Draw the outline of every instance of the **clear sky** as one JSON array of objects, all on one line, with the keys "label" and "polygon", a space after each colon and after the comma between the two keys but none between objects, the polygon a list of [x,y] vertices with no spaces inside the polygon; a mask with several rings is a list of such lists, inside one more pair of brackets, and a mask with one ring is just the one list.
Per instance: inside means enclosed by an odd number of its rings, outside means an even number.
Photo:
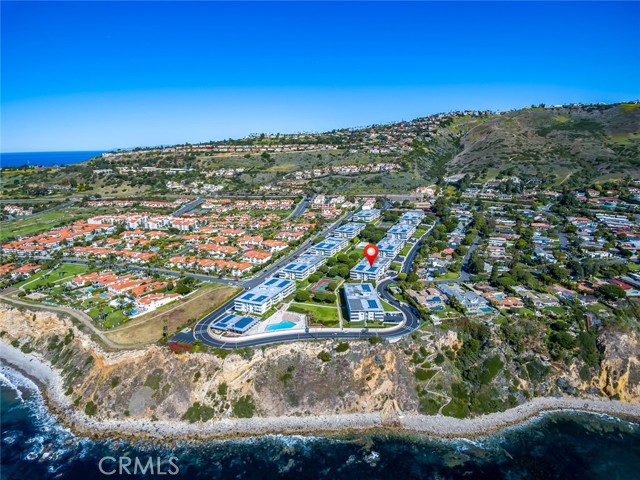
[{"label": "clear sky", "polygon": [[318,131],[406,119],[454,109],[509,109],[541,103],[590,102],[614,102],[640,98],[640,3],[556,2],[319,3],[97,2],[1,2],[1,151],[31,151],[108,149],[214,140],[261,132]]}]

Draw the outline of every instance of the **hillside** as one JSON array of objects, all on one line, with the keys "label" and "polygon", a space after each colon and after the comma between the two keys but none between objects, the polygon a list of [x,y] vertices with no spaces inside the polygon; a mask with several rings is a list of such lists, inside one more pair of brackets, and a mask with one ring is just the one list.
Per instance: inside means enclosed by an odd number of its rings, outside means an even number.
[{"label": "hillside", "polygon": [[[463,111],[432,115],[408,121],[314,134],[260,135],[233,140],[112,152],[84,163],[55,168],[3,170],[3,198],[32,198],[36,196],[101,195],[127,197],[133,196],[196,193],[192,187],[198,182],[219,185],[226,192],[236,194],[254,194],[262,186],[268,186],[266,191],[299,194],[303,192],[355,194],[405,193],[455,174],[470,174],[474,179],[483,180],[506,175],[518,175],[524,178],[538,177],[547,185],[560,184],[581,186],[597,179],[619,178],[640,173],[640,103],[527,108],[503,113]],[[364,170],[344,175],[338,172],[318,174],[319,170],[355,166]],[[365,167],[384,163],[398,165],[393,171],[367,172]],[[180,184],[185,188],[168,187],[169,182]],[[296,180],[296,172],[310,174]]]},{"label": "hillside", "polygon": [[466,173],[476,174],[486,178],[500,173],[533,175],[546,178],[552,175],[560,182],[569,176],[588,181],[597,177],[635,175],[640,171],[640,109],[638,104],[622,104],[572,107],[524,109],[495,116],[467,130],[452,132],[447,129],[439,133],[441,139],[449,137],[448,145],[451,151],[458,150],[454,157],[446,162],[447,174]]}]

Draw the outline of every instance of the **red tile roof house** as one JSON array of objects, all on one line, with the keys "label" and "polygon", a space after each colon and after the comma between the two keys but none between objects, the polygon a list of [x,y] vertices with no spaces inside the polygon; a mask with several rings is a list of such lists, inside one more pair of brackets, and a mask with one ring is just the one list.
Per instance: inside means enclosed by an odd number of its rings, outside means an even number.
[{"label": "red tile roof house", "polygon": [[224,236],[215,236],[208,239],[208,243],[217,244],[225,244],[229,241],[228,237]]},{"label": "red tile roof house", "polygon": [[199,250],[205,251],[217,258],[229,256],[233,255],[240,250],[236,247],[220,245],[205,244],[201,244],[194,247]]},{"label": "red tile roof house", "polygon": [[16,278],[22,276],[28,276],[40,270],[42,266],[35,264],[26,264],[16,269],[11,272],[11,277]]},{"label": "red tile roof house", "polygon": [[13,263],[9,263],[1,266],[0,267],[0,275],[3,275],[9,272],[14,269],[15,269],[15,265]]},{"label": "red tile roof house", "polygon": [[137,298],[135,301],[137,307],[142,310],[149,311],[154,310],[159,307],[175,300],[181,296],[181,295],[177,293],[171,294],[151,294],[141,297]]},{"label": "red tile roof house", "polygon": [[239,229],[224,229],[220,231],[220,234],[228,236],[241,236],[245,234],[245,230]]},{"label": "red tile roof house", "polygon": [[95,272],[87,274],[77,276],[71,279],[72,280],[66,284],[70,286],[75,287],[84,286],[88,281],[91,285],[103,287],[119,279],[117,275],[112,272],[106,271],[108,272]]},{"label": "red tile roof house", "polygon": [[292,241],[298,240],[304,236],[304,232],[302,231],[294,231],[290,232],[284,231],[280,231],[275,237],[278,239],[282,239]]},{"label": "red tile roof house", "polygon": [[621,288],[626,291],[634,289],[633,288],[633,286],[626,283],[617,279],[610,279],[609,281],[611,284],[619,286]]},{"label": "red tile roof house", "polygon": [[138,296],[161,289],[167,286],[169,282],[153,282],[149,283],[146,283],[134,288],[130,290],[130,293],[135,296]]},{"label": "red tile roof house", "polygon": [[231,270],[231,274],[234,276],[241,276],[249,271],[250,271],[253,266],[251,263],[243,262],[228,262],[233,265],[230,266]]},{"label": "red tile roof house", "polygon": [[269,261],[272,257],[271,253],[261,250],[251,250],[243,254],[243,258],[250,263],[255,264],[263,264]]},{"label": "red tile roof house", "polygon": [[206,258],[204,259],[198,259],[196,263],[198,267],[202,270],[207,271],[216,270],[216,260]]},{"label": "red tile roof house", "polygon": [[174,267],[181,268],[185,268],[189,267],[193,265],[197,262],[197,257],[176,256],[170,258],[166,265],[166,266],[170,268]]},{"label": "red tile roof house", "polygon": [[129,276],[126,276],[112,283],[107,286],[107,290],[111,293],[118,294],[122,294],[130,291],[144,284],[148,283],[153,280],[149,278],[139,279],[134,279]]},{"label": "red tile roof house", "polygon": [[262,246],[267,248],[270,252],[277,252],[286,249],[289,245],[285,242],[284,242],[277,240],[266,240],[262,242]]},{"label": "red tile roof house", "polygon": [[263,237],[258,235],[256,236],[244,236],[238,237],[237,241],[238,245],[243,246],[257,246],[261,245],[263,241]]},{"label": "red tile roof house", "polygon": [[225,270],[229,271],[233,276],[240,276],[250,270],[253,266],[251,263],[230,261],[220,259],[218,260],[210,260],[211,264],[210,265],[209,270],[213,270],[217,272],[221,272]]}]

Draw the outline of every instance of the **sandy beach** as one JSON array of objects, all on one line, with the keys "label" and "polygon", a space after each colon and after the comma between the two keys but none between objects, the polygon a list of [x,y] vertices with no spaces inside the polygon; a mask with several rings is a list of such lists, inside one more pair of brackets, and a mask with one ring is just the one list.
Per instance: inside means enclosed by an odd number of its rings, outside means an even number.
[{"label": "sandy beach", "polygon": [[381,413],[342,414],[338,415],[259,417],[247,419],[228,419],[212,420],[205,423],[189,423],[178,420],[161,420],[155,421],[139,419],[121,420],[98,420],[88,416],[74,406],[62,390],[62,382],[59,373],[33,354],[26,354],[4,342],[0,342],[0,358],[3,364],[16,368],[37,382],[41,387],[51,410],[58,415],[60,421],[71,428],[76,434],[98,437],[113,436],[153,439],[197,439],[257,436],[267,434],[329,434],[384,429],[407,433],[418,433],[439,438],[471,438],[485,435],[500,429],[522,423],[544,412],[563,410],[585,411],[635,419],[640,419],[640,406],[597,398],[541,397],[506,411],[467,419],[458,419],[439,415],[431,416],[416,414],[407,414],[398,418],[394,424],[385,421]]}]

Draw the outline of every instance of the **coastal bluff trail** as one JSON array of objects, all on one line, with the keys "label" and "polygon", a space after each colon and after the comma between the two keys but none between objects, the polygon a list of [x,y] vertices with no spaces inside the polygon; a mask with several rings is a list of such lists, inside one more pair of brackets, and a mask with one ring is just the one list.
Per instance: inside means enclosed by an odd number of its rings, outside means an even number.
[{"label": "coastal bluff trail", "polygon": [[576,410],[640,419],[640,405],[598,397],[538,397],[502,412],[461,419],[440,415],[419,414],[413,375],[405,366],[409,361],[397,346],[372,345],[367,342],[352,343],[348,353],[334,353],[331,367],[318,357],[332,347],[330,341],[283,345],[218,356],[202,353],[176,355],[165,348],[153,345],[136,351],[106,352],[69,321],[51,312],[21,312],[4,306],[0,306],[0,358],[4,364],[14,367],[32,378],[42,387],[50,407],[62,422],[78,434],[100,437],[115,435],[132,438],[153,439],[228,438],[280,433],[285,434],[334,433],[383,429],[441,437],[477,437],[519,423],[547,411]]},{"label": "coastal bluff trail", "polygon": [[524,404],[506,411],[468,419],[458,419],[439,415],[433,416],[409,414],[402,418],[401,427],[391,427],[385,422],[382,413],[319,415],[304,417],[281,416],[277,417],[260,417],[248,419],[226,419],[210,421],[200,424],[192,424],[180,421],[153,420],[96,420],[77,410],[59,388],[61,379],[58,373],[33,355],[24,353],[8,345],[3,344],[0,353],[2,361],[20,370],[45,387],[51,405],[65,423],[69,424],[76,433],[97,436],[118,434],[125,437],[153,439],[198,439],[239,437],[266,434],[299,434],[328,433],[389,428],[444,438],[472,438],[485,435],[507,427],[522,423],[542,413],[564,410],[592,412],[640,420],[640,406],[610,400],[542,397],[533,399]]}]

